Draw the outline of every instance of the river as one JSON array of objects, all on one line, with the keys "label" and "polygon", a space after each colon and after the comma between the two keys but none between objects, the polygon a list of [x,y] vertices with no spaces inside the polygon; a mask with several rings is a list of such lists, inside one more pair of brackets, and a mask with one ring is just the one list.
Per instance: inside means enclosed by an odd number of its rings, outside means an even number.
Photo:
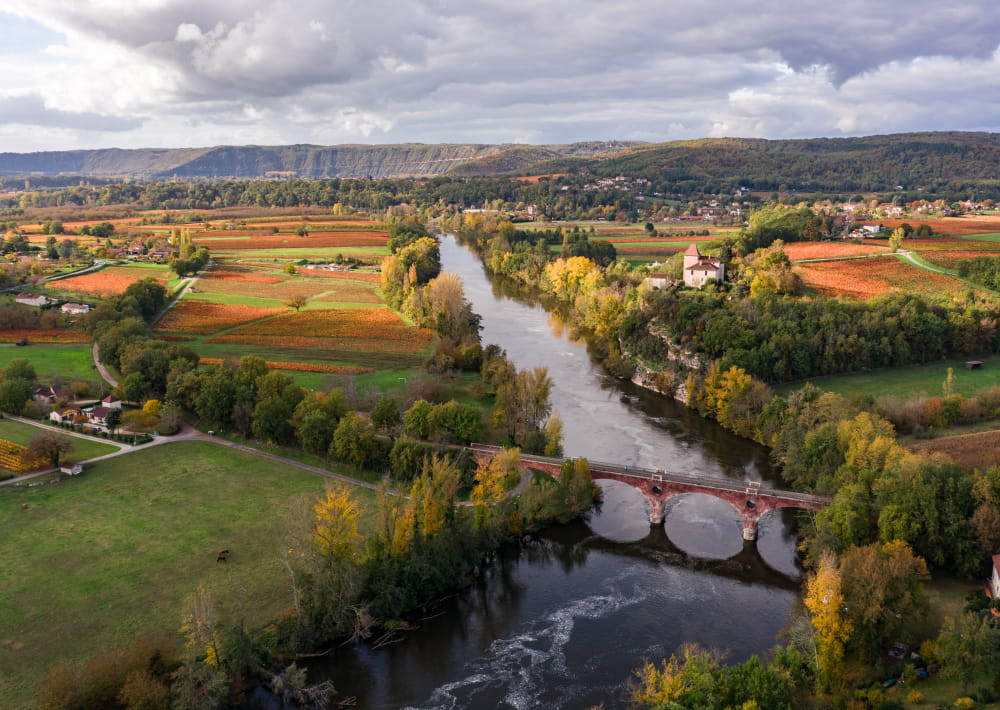
[{"label": "river", "polygon": [[[800,578],[788,511],[777,511],[762,518],[757,544],[742,542],[740,517],[727,502],[694,493],[671,500],[664,526],[650,527],[643,496],[624,484],[603,481],[604,503],[582,522],[550,528],[535,541],[504,552],[479,583],[445,602],[401,643],[374,650],[364,646],[341,648],[324,664],[312,667],[315,675],[332,678],[341,696],[355,696],[358,707],[439,709],[466,708],[560,708],[580,710],[602,703],[606,710],[627,706],[627,684],[633,670],[648,660],[660,660],[688,641],[727,652],[727,660],[737,662],[773,646],[796,598]],[[448,235],[441,238],[442,267],[463,277],[467,297],[482,318],[484,343],[500,344],[519,368],[546,366],[553,381],[553,406],[563,421],[565,454],[646,467],[761,480],[772,477],[765,450],[695,416],[678,403],[607,376],[590,358],[585,344],[572,341],[560,324],[536,303],[503,295],[487,278],[478,259]]]}]

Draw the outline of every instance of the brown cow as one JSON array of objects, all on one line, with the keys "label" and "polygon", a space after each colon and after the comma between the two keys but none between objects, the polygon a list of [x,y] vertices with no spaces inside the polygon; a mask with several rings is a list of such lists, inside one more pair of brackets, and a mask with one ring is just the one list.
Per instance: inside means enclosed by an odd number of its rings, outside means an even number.
[{"label": "brown cow", "polygon": [[230,549],[223,549],[218,552],[217,557],[217,562],[226,562],[227,558],[230,553]]}]

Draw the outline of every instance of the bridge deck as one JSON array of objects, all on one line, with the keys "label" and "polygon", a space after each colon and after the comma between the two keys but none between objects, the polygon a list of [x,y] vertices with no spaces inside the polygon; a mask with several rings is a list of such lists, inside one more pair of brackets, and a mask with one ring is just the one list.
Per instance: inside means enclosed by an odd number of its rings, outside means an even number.
[{"label": "bridge deck", "polygon": [[[792,501],[827,505],[832,502],[831,497],[775,488],[754,482],[740,481],[719,477],[676,473],[599,461],[587,459],[592,472],[612,473],[619,476],[648,480],[680,483],[699,486],[707,489],[731,491],[741,493],[752,487],[756,496],[772,497]],[[561,466],[568,458],[539,456],[521,453],[521,461],[528,464],[533,463]],[[469,448],[474,452],[493,455],[502,450],[503,447],[474,443]]]}]

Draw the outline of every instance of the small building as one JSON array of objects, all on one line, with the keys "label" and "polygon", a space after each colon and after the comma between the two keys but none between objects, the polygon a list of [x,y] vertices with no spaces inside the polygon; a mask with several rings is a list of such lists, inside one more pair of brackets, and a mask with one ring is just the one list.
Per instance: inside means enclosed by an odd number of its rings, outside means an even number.
[{"label": "small building", "polygon": [[61,474],[75,476],[83,472],[83,465],[79,463],[65,463],[60,465],[59,469]]},{"label": "small building", "polygon": [[49,419],[55,423],[66,424],[72,424],[75,418],[82,415],[82,410],[78,407],[64,407],[54,411],[49,414]]},{"label": "small building", "polygon": [[645,283],[648,288],[666,288],[672,284],[673,280],[665,273],[650,273],[645,280]]},{"label": "small building", "polygon": [[990,595],[994,599],[1000,599],[1000,554],[992,556],[992,568],[989,586]]},{"label": "small building", "polygon": [[700,289],[710,279],[720,282],[724,281],[725,267],[721,260],[715,257],[706,256],[701,254],[696,245],[692,243],[684,253],[683,262],[683,276],[685,285]]},{"label": "small building", "polygon": [[21,294],[16,297],[15,300],[17,304],[39,307],[44,306],[48,304],[48,299],[46,296],[38,294]]},{"label": "small building", "polygon": [[52,404],[73,402],[76,398],[76,394],[69,388],[58,386],[36,386],[32,388],[32,397],[41,404]]},{"label": "small building", "polygon": [[72,303],[66,303],[62,305],[60,310],[64,313],[74,315],[86,314],[91,310],[91,306],[86,304]]},{"label": "small building", "polygon": [[90,423],[95,425],[106,426],[107,424],[107,417],[112,411],[110,408],[102,406],[94,406],[87,415]]},{"label": "small building", "polygon": [[101,406],[108,409],[122,409],[122,401],[118,398],[113,395],[109,395],[101,400]]}]

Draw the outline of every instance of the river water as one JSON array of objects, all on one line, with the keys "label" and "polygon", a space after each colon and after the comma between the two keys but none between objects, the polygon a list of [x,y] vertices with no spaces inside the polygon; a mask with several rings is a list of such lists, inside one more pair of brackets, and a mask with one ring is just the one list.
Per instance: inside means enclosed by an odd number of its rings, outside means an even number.
[{"label": "river water", "polygon": [[[341,697],[355,696],[358,707],[440,709],[465,708],[588,708],[601,703],[607,710],[626,707],[628,681],[635,667],[668,656],[687,641],[728,652],[727,660],[737,662],[773,646],[795,600],[800,579],[788,511],[776,511],[762,518],[757,543],[743,543],[741,519],[728,503],[696,493],[672,499],[664,526],[650,527],[646,502],[637,491],[621,483],[603,482],[604,503],[583,521],[549,529],[534,541],[504,552],[479,583],[444,603],[401,643],[373,650],[365,646],[339,649],[325,664],[313,667],[314,674],[333,679]],[[501,345],[519,368],[546,366],[553,381],[552,403],[563,421],[565,454],[652,468],[761,480],[772,476],[764,450],[697,417],[673,401],[606,376],[590,358],[585,344],[571,341],[557,321],[531,300],[507,297],[487,279],[479,260],[448,235],[441,243],[442,267],[463,277],[466,295],[483,320],[483,342]]]}]

